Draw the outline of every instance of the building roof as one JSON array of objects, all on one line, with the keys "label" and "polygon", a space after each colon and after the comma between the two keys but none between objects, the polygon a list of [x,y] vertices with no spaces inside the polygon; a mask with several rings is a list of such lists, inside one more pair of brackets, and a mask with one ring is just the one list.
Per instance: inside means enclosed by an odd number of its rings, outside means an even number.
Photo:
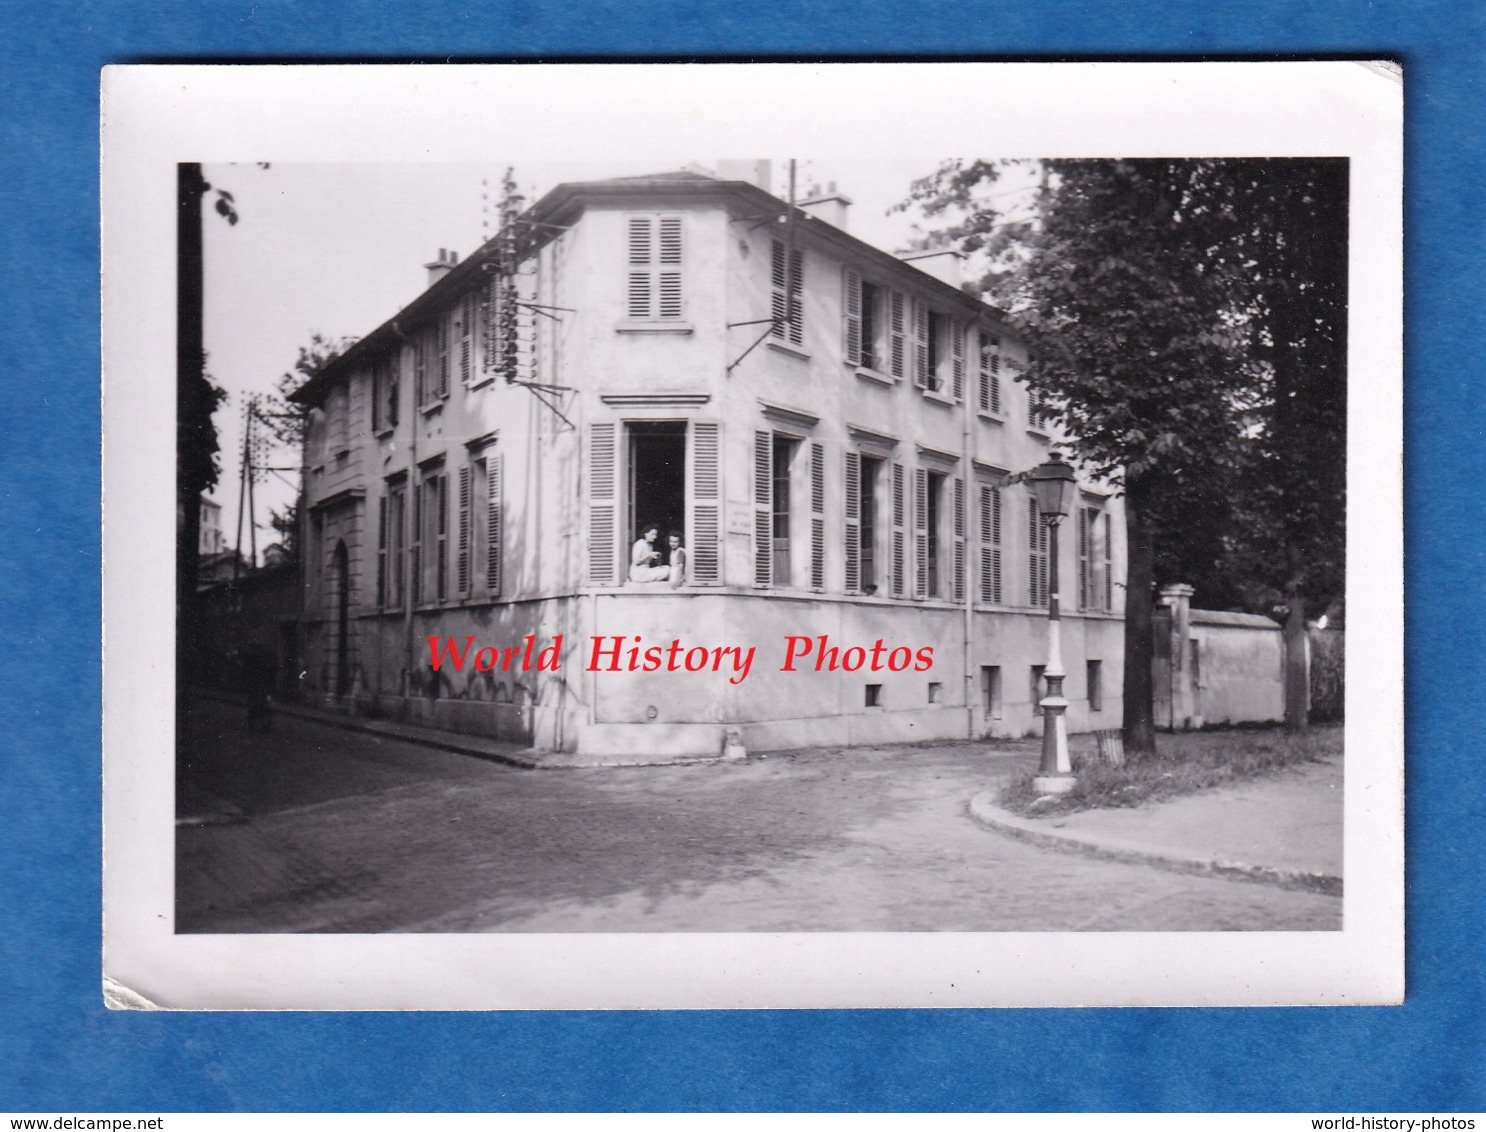
[{"label": "building roof", "polygon": [[[580,182],[564,182],[554,187],[520,217],[535,231],[534,244],[538,247],[549,242],[592,203],[663,194],[671,201],[730,201],[748,215],[762,219],[776,213],[781,221],[787,218],[789,204],[749,181],[725,180],[691,170],[685,170]],[[408,332],[470,289],[496,260],[498,235],[457,264],[396,314],[334,358],[288,398],[299,404],[318,405],[339,376],[371,363],[406,337]],[[1006,326],[1009,321],[1006,314],[966,292],[814,215],[796,204],[795,229],[812,243],[829,245],[845,258],[886,269],[913,273],[916,284],[948,301],[974,305]]]}]

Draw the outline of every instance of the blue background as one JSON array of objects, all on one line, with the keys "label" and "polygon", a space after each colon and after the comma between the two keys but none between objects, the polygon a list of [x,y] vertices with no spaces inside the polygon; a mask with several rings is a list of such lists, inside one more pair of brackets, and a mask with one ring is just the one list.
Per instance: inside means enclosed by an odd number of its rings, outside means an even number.
[{"label": "blue background", "polygon": [[[35,1111],[549,1109],[1145,1109],[1431,1111],[1486,1109],[1482,995],[1482,765],[1482,356],[1483,12],[1478,2],[1371,4],[1323,0],[989,3],[638,0],[580,3],[197,3],[28,5],[2,0],[0,31],[0,352],[0,609],[5,647],[0,675],[0,1109]],[[100,999],[97,144],[99,68],[112,62],[224,59],[484,59],[544,57],[844,57],[876,53],[902,57],[1392,57],[1405,67],[1407,101],[1407,503],[1409,564],[1408,1003],[1400,1008],[1224,1010],[495,1014],[110,1014]]]}]

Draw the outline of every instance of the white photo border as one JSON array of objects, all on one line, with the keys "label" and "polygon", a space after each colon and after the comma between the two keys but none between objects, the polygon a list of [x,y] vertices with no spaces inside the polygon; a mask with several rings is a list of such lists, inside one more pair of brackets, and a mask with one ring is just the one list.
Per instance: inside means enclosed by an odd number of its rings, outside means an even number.
[{"label": "white photo border", "polygon": [[[566,64],[507,66],[135,66],[106,68],[103,79],[105,975],[151,1002],[180,1009],[525,1009],[1348,1005],[1403,1000],[1402,89],[1398,69],[1380,62],[889,64]],[[1007,933],[184,935],[174,934],[173,582],[175,451],[159,438],[174,435],[175,190],[176,162],[461,162],[472,150],[501,155],[561,151],[630,160],[652,148],[659,164],[733,154],[786,152],[858,159],[888,138],[897,157],[923,156],[927,173],[941,157],[1343,156],[1351,158],[1348,497],[1369,519],[1348,527],[1344,927],[1338,932],[1154,933]],[[489,105],[521,106],[520,115],[481,115]]]}]

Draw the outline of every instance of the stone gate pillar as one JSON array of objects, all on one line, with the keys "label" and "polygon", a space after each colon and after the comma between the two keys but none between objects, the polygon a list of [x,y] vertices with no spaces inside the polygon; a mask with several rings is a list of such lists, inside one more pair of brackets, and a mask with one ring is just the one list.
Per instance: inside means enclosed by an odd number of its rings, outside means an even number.
[{"label": "stone gate pillar", "polygon": [[1194,696],[1190,641],[1190,603],[1195,591],[1191,585],[1176,583],[1163,586],[1160,591],[1160,603],[1170,609],[1171,726],[1174,730],[1191,728],[1194,724]]}]

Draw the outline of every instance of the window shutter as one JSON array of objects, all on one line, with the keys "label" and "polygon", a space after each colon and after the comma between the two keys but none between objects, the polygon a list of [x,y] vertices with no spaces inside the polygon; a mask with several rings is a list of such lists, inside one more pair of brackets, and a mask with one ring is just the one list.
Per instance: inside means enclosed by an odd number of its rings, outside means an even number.
[{"label": "window shutter", "polygon": [[470,554],[471,550],[471,490],[472,468],[466,464],[458,469],[458,509],[456,563],[457,592],[461,597],[468,596],[471,586]]},{"label": "window shutter", "polygon": [[981,603],[999,606],[1002,602],[1001,496],[1000,489],[989,487],[981,487]]},{"label": "window shutter", "polygon": [[798,249],[791,251],[783,241],[775,239],[771,243],[771,315],[774,320],[772,336],[796,345],[803,344],[802,312],[800,299],[803,279],[803,253]]},{"label": "window shutter", "polygon": [[954,401],[963,401],[964,393],[965,360],[964,353],[964,327],[959,319],[949,319],[949,330],[951,342],[952,376],[952,394]]},{"label": "window shutter", "polygon": [[860,273],[848,267],[843,269],[844,291],[844,323],[843,346],[844,359],[848,364],[861,365],[862,343],[862,283]]},{"label": "window shutter", "polygon": [[1028,503],[1029,587],[1029,605],[1044,606],[1048,604],[1047,526],[1042,521],[1035,497],[1029,497]]},{"label": "window shutter", "polygon": [[440,315],[436,323],[438,357],[437,362],[437,395],[440,399],[449,397],[449,370],[450,366],[449,349],[449,314]]},{"label": "window shutter", "polygon": [[914,519],[915,586],[914,597],[923,598],[927,595],[928,544],[927,529],[927,471],[923,468],[914,468]]},{"label": "window shutter", "polygon": [[929,312],[925,304],[915,299],[912,305],[913,358],[914,384],[921,388],[931,388],[933,384],[929,370],[929,346],[928,342],[929,326]]},{"label": "window shutter", "polygon": [[754,567],[754,583],[758,586],[770,585],[772,570],[772,435],[768,430],[756,430],[755,434],[754,457],[755,560]]},{"label": "window shutter", "polygon": [[720,511],[721,503],[720,480],[720,425],[715,422],[695,422],[691,430],[692,454],[692,516],[690,525],[687,582],[698,584],[717,584],[720,579]]},{"label": "window shutter", "polygon": [[631,269],[628,276],[627,312],[630,319],[649,319],[653,317],[654,309],[652,271],[653,222],[651,217],[630,217],[628,228],[628,262]]},{"label": "window shutter", "polygon": [[415,408],[420,408],[426,403],[427,383],[427,367],[428,335],[426,331],[420,331],[415,335],[413,343],[414,367],[414,394]]},{"label": "window shutter", "polygon": [[848,451],[845,455],[844,559],[845,569],[845,592],[855,593],[861,589],[860,568],[860,500],[861,464],[860,454]]},{"label": "window shutter", "polygon": [[437,509],[435,521],[437,554],[436,559],[436,598],[441,602],[447,599],[448,558],[448,474],[439,474],[435,481],[434,503]]},{"label": "window shutter", "polygon": [[889,373],[896,378],[903,378],[905,369],[905,347],[904,343],[905,327],[904,299],[900,291],[888,290],[886,299],[887,315],[887,360]]},{"label": "window shutter", "polygon": [[906,585],[905,553],[906,531],[904,469],[901,463],[893,463],[892,468],[892,587],[894,596],[904,597]]},{"label": "window shutter", "polygon": [[662,217],[659,221],[659,262],[662,268],[658,273],[658,302],[657,317],[664,319],[680,319],[683,314],[682,291],[682,222],[680,217]]},{"label": "window shutter", "polygon": [[459,370],[461,383],[466,385],[470,383],[472,375],[473,345],[474,295],[468,294],[461,299],[459,309]]},{"label": "window shutter", "polygon": [[612,423],[592,423],[590,427],[590,462],[588,563],[590,583],[596,585],[613,585],[616,581],[615,570],[617,558],[616,532],[616,426]]},{"label": "window shutter", "polygon": [[1112,554],[1112,538],[1111,515],[1106,511],[1101,513],[1100,520],[1102,534],[1100,560],[1102,569],[1103,591],[1102,609],[1106,612],[1113,611],[1112,592],[1113,587]]},{"label": "window shutter", "polygon": [[501,454],[497,452],[486,457],[486,557],[485,564],[487,593],[492,598],[500,597],[502,586],[502,510],[503,506],[502,463]]},{"label": "window shutter", "polygon": [[390,427],[395,427],[399,422],[400,382],[402,367],[402,349],[394,348],[389,361],[389,374],[386,392],[386,424]]},{"label": "window shutter", "polygon": [[990,412],[999,415],[1003,412],[1000,374],[1001,370],[1001,358],[998,351],[992,353],[989,360],[990,380]]},{"label": "window shutter", "polygon": [[1091,509],[1080,507],[1077,512],[1078,516],[1077,529],[1078,572],[1079,579],[1078,598],[1079,610],[1091,609],[1092,589],[1090,542],[1090,530],[1093,513]]},{"label": "window shutter", "polygon": [[956,477],[953,481],[953,532],[954,536],[953,555],[953,601],[962,604],[965,600],[965,487],[963,478]]},{"label": "window shutter", "polygon": [[388,498],[384,495],[378,500],[378,542],[377,565],[377,604],[379,608],[386,608],[387,602]]},{"label": "window shutter", "polygon": [[424,507],[423,500],[423,486],[421,482],[409,486],[413,507],[412,524],[413,540],[410,549],[409,570],[412,602],[414,606],[421,604],[425,590],[422,576],[424,535],[423,524]]},{"label": "window shutter", "polygon": [[824,446],[818,442],[811,445],[811,587],[818,591],[825,588],[825,546],[824,489],[825,465]]}]

